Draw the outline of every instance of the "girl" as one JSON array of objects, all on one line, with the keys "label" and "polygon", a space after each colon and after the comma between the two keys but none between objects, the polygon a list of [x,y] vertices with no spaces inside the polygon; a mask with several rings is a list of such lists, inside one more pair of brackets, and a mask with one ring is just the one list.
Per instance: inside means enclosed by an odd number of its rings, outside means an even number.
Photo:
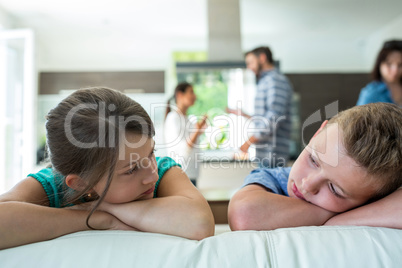
[{"label": "girl", "polygon": [[[188,109],[195,104],[196,98],[192,85],[186,82],[182,82],[177,85],[173,97],[168,101],[167,106],[165,122],[164,127],[165,141],[167,145],[167,149],[168,155],[172,157],[182,165],[194,185],[196,184],[196,179],[198,176],[198,170],[196,160],[198,149],[196,145],[199,137],[203,132],[206,125],[207,116],[204,116],[201,121],[193,126],[186,115]],[[170,100],[174,100],[177,108],[172,112],[170,105]]]},{"label": "girl", "polygon": [[35,174],[31,174],[8,192],[0,196],[0,249],[46,240],[74,232],[92,229],[103,230],[135,230],[175,235],[192,239],[201,239],[214,234],[214,222],[212,213],[205,199],[190,182],[187,176],[173,160],[167,157],[154,158],[154,128],[150,117],[138,103],[121,93],[107,88],[90,88],[77,91],[65,99],[49,112],[46,123],[48,152],[52,168],[44,169]]},{"label": "girl", "polygon": [[360,93],[357,105],[361,105],[376,102],[380,102],[395,103],[402,107],[402,40],[392,40],[384,43],[383,47],[377,57],[375,65],[372,72],[373,82],[371,82],[362,89]]}]

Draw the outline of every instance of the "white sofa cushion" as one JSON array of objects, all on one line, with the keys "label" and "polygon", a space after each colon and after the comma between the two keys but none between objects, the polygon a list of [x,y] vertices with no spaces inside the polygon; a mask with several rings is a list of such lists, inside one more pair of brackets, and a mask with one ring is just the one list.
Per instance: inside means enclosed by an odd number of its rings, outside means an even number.
[{"label": "white sofa cushion", "polygon": [[288,268],[293,267],[401,267],[402,259],[402,230],[383,228],[357,227],[346,226],[340,227],[306,227],[279,229],[272,231],[243,231],[223,233],[200,241],[196,241],[172,236],[158,234],[127,231],[88,231],[71,234],[52,240],[13,248],[0,251],[0,267],[138,267],[220,267],[284,267]]}]

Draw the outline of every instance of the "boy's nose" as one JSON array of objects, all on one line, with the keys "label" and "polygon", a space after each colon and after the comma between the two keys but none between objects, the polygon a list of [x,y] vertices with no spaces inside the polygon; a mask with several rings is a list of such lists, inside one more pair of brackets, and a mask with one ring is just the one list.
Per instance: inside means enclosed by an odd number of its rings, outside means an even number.
[{"label": "boy's nose", "polygon": [[310,194],[314,195],[318,193],[320,188],[320,183],[321,185],[320,179],[317,177],[307,177],[302,179],[302,188],[305,193],[301,192],[304,194]]}]

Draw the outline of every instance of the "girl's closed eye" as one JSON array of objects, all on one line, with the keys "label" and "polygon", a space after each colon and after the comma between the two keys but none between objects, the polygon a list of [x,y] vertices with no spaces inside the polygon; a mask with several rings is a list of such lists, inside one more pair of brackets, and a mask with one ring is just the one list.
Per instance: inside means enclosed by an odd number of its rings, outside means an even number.
[{"label": "girl's closed eye", "polygon": [[138,166],[136,165],[125,173],[128,175],[129,175],[133,174],[137,169],[138,171]]}]

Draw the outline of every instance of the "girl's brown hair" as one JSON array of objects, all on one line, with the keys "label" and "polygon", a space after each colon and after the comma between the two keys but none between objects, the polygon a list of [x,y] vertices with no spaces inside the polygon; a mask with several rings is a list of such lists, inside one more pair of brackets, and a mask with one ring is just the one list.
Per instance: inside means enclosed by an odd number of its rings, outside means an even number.
[{"label": "girl's brown hair", "polygon": [[119,149],[123,135],[127,132],[153,137],[155,133],[153,124],[149,116],[140,104],[121,93],[112,89],[101,87],[79,89],[63,100],[53,109],[48,114],[46,123],[48,156],[54,172],[65,177],[70,174],[77,175],[86,182],[86,187],[80,191],[73,191],[66,186],[67,191],[62,200],[63,206],[74,203],[79,203],[94,186],[100,181],[102,177],[107,176],[107,182],[103,193],[99,196],[98,201],[91,211],[87,218],[87,226],[90,217],[103,199],[107,192],[112,179],[119,154]]}]

